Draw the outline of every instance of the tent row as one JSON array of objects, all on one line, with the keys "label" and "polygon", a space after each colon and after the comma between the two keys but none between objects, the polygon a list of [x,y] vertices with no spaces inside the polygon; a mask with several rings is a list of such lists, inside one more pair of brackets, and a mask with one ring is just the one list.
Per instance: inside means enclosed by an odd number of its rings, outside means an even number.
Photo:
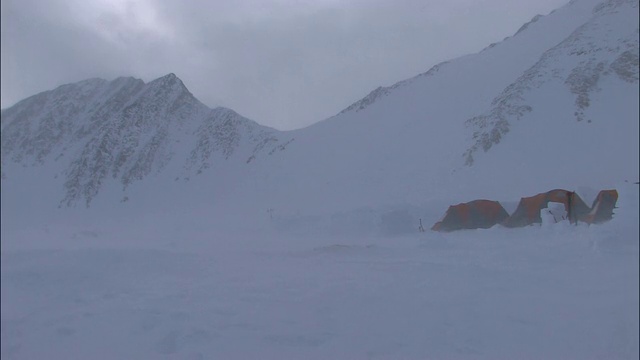
[{"label": "tent row", "polygon": [[542,223],[541,211],[550,207],[550,202],[563,205],[564,211],[559,220],[567,220],[574,225],[579,221],[590,224],[608,221],[613,217],[613,210],[617,202],[618,194],[616,190],[601,190],[590,208],[575,192],[560,189],[556,189],[545,193],[541,193],[534,196],[521,198],[516,210],[510,216],[498,201],[484,200],[477,200],[450,206],[442,220],[433,225],[432,230],[444,232],[465,229],[489,228],[498,224],[510,228],[522,227]]}]

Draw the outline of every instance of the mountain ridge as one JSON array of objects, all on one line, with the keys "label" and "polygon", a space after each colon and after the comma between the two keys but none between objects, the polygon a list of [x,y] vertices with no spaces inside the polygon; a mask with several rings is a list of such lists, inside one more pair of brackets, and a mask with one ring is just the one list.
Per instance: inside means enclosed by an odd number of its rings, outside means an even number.
[{"label": "mountain ridge", "polygon": [[[110,81],[91,79],[81,85],[66,87],[52,100],[45,91],[2,111],[2,144],[3,188],[14,169],[60,162],[55,175],[64,180],[61,206],[73,206],[84,201],[87,206],[108,186],[120,187],[109,197],[135,199],[134,190],[152,194],[146,180],[161,177],[182,183],[211,184],[211,198],[232,197],[226,187],[236,188],[232,202],[291,209],[356,207],[395,202],[416,203],[416,199],[463,198],[470,196],[515,196],[523,191],[538,192],[545,186],[572,188],[571,182],[578,174],[585,185],[601,187],[613,183],[614,178],[634,176],[638,165],[616,164],[613,152],[598,152],[587,144],[602,136],[622,151],[629,153],[639,141],[631,135],[636,127],[637,100],[633,100],[637,75],[638,47],[637,2],[626,0],[610,1],[576,0],[544,16],[536,16],[513,35],[481,51],[435,65],[426,72],[386,87],[380,87],[334,116],[299,130],[280,131],[259,125],[227,108],[210,109],[198,101],[174,73],[146,83],[133,78],[120,78]],[[551,154],[539,147],[524,130],[563,144],[567,138],[545,135],[545,131],[556,127],[573,136],[580,149]],[[589,175],[589,165],[583,164],[572,172],[558,165],[544,165],[542,160],[551,156],[563,164],[580,155],[610,164],[611,174]],[[616,113],[619,118],[608,132],[600,120],[603,111]],[[538,178],[539,166],[555,173],[555,178]],[[519,182],[521,189],[503,191],[504,185]],[[185,185],[175,194],[194,192]]]},{"label": "mountain ridge", "polygon": [[247,158],[255,159],[269,142],[274,145],[280,141],[275,130],[267,128],[241,116],[232,110],[219,107],[211,110],[196,99],[177,76],[171,73],[145,84],[142,80],[129,77],[120,77],[110,81],[96,78],[62,86],[30,97],[3,112],[2,140],[2,157],[3,169],[9,160],[27,166],[41,165],[46,161],[57,161],[65,157],[75,157],[64,172],[68,179],[64,185],[66,194],[62,202],[70,207],[81,198],[85,198],[87,207],[107,177],[118,178],[125,190],[129,184],[165,167],[175,152],[183,151],[173,146],[183,134],[194,135],[197,139],[190,157],[183,167],[187,173],[206,168],[212,155],[219,153],[228,159],[240,144],[240,140],[246,135],[254,146]]}]

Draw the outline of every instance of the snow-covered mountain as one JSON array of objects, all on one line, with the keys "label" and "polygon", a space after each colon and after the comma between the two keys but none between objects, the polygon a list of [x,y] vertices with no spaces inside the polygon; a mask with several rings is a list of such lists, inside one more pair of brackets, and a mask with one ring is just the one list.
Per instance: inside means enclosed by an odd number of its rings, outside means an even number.
[{"label": "snow-covered mountain", "polygon": [[296,190],[294,198],[301,200],[293,208],[339,204],[336,208],[398,203],[417,203],[439,199],[449,202],[479,198],[512,199],[557,187],[575,189],[579,187],[608,188],[624,180],[638,181],[638,1],[573,1],[546,16],[537,16],[513,36],[478,53],[439,64],[425,73],[386,88],[379,88],[332,118],[295,132],[296,142],[277,160],[281,169],[296,169],[276,173],[277,179],[260,193],[274,195],[267,202],[276,203]]},{"label": "snow-covered mountain", "polygon": [[273,207],[281,214],[325,213],[393,204],[420,205],[429,202],[469,201],[475,198],[514,199],[554,188],[610,188],[621,182],[638,180],[639,147],[638,132],[638,0],[575,0],[548,15],[535,17],[514,35],[475,54],[442,63],[422,74],[388,87],[380,87],[335,116],[304,129],[282,132],[261,126],[225,108],[210,109],[195,99],[173,73],[146,84],[130,77],[109,81],[94,79],[68,85],[31,97],[2,112],[2,216],[24,205],[24,194],[32,194],[29,204],[73,206],[77,203],[121,209],[125,202],[139,210],[172,204],[248,209],[262,212]]},{"label": "snow-covered mountain", "polygon": [[[1,112],[2,162],[0,268],[0,357],[13,359],[72,358],[104,359],[212,358],[235,359],[431,359],[639,359],[639,181],[638,0],[575,0],[548,15],[535,17],[516,34],[477,53],[445,62],[418,76],[375,91],[333,117],[301,130],[282,132],[267,128],[224,108],[209,109],[193,97],[178,78],[171,74],[146,84],[133,78],[87,80],[36,95]],[[599,189],[615,188],[620,194],[612,221],[596,225],[574,224],[543,214],[541,226],[508,229],[500,227],[445,233],[418,230],[419,224],[428,229],[451,204],[484,198],[499,201],[511,214],[520,199],[555,188],[574,190],[589,204]]]},{"label": "snow-covered mountain", "polygon": [[37,167],[47,163],[61,163],[58,174],[46,174],[64,178],[62,204],[70,206],[80,201],[88,205],[108,181],[119,182],[124,192],[130,184],[173,167],[161,176],[185,177],[202,172],[219,159],[231,159],[248,163],[277,150],[282,143],[277,131],[259,125],[226,108],[210,109],[197,100],[173,73],[146,84],[142,80],[131,78],[119,78],[112,81],[93,79],[63,86],[31,97],[2,112],[2,152],[3,178],[12,177],[11,165]]}]

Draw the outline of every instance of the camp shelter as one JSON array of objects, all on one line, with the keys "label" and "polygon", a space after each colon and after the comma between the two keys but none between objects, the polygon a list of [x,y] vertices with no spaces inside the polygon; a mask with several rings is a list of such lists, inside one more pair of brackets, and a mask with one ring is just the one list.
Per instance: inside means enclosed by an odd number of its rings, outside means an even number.
[{"label": "camp shelter", "polygon": [[618,194],[616,190],[601,190],[594,201],[590,212],[581,218],[579,219],[590,224],[604,222],[612,219],[613,214],[613,210],[617,202]]},{"label": "camp shelter", "polygon": [[476,200],[469,202],[450,206],[442,220],[433,225],[432,230],[444,232],[465,229],[489,228],[505,220],[509,215],[499,202],[488,200]]},{"label": "camp shelter", "polygon": [[591,210],[577,194],[573,192],[561,189],[555,189],[545,193],[541,193],[531,197],[525,197],[521,199],[514,213],[502,222],[502,225],[509,227],[521,227],[537,223],[542,223],[541,210],[547,208],[550,202],[562,203],[568,215],[570,222],[574,223],[579,219],[584,218]]}]

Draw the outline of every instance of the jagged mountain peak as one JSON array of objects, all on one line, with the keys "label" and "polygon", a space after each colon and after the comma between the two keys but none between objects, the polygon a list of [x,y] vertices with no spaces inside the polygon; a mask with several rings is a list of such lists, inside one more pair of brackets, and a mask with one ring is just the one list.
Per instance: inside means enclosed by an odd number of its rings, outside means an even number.
[{"label": "jagged mountain peak", "polygon": [[171,73],[145,84],[141,97],[146,99],[154,103],[153,107],[154,107],[153,111],[159,111],[159,109],[165,109],[171,113],[175,111],[181,106],[187,103],[199,104],[200,107],[204,106],[188,89],[180,79],[175,74]]},{"label": "jagged mountain peak", "polygon": [[178,78],[173,72],[153,80],[147,84],[150,86],[154,86],[177,88],[189,91],[188,90],[180,78]]},{"label": "jagged mountain peak", "polygon": [[264,127],[239,115],[235,111],[221,107],[210,109],[195,98],[176,75],[172,73],[145,84],[142,80],[131,77],[120,77],[113,80],[93,79],[65,85],[29,98],[2,112],[2,149],[3,179],[12,176],[11,164],[33,167],[52,163],[60,163],[58,175],[64,178],[65,195],[62,204],[71,206],[82,200],[88,205],[105,185],[115,179],[126,190],[131,184],[163,171],[167,167],[171,167],[172,177],[189,179],[190,175],[203,173],[218,163],[237,158],[246,166],[274,148],[281,140],[277,130]]}]

